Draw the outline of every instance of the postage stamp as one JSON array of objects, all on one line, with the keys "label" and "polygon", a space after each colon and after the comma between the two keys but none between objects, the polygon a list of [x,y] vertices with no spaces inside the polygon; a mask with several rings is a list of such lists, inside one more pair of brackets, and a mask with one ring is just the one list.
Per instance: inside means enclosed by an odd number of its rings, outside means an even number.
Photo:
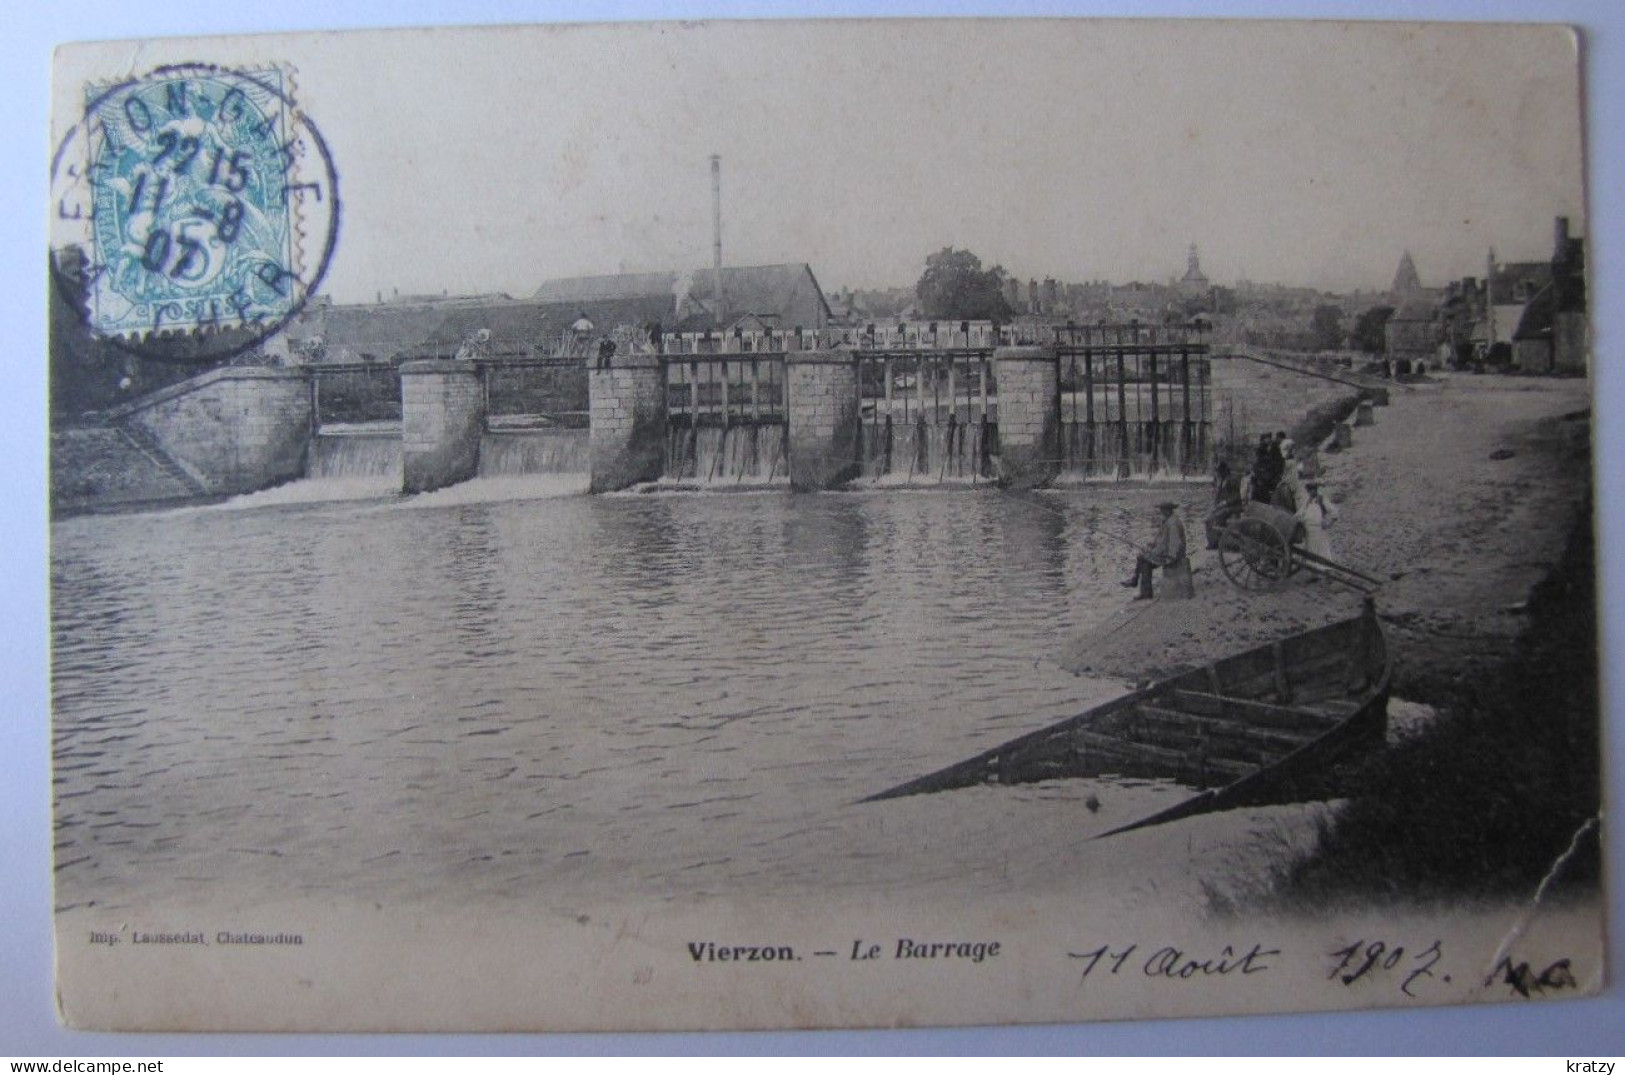
[{"label": "postage stamp", "polygon": [[337,174],[316,126],[293,103],[291,69],[273,64],[238,70],[202,64],[165,65],[139,78],[85,87],[84,117],[59,147],[54,168],[53,268],[95,333],[135,348],[182,333],[214,342],[188,349],[188,357],[206,362],[252,347],[297,312],[324,275],[338,231]]}]

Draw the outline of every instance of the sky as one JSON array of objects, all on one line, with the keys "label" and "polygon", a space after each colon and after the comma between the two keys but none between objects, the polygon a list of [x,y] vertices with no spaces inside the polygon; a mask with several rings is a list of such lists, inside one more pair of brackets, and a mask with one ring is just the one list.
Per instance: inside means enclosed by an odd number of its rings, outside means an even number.
[{"label": "sky", "polygon": [[1242,278],[1343,290],[1386,288],[1405,249],[1429,286],[1482,271],[1488,247],[1512,261],[1549,257],[1555,215],[1584,227],[1577,61],[1569,33],[1553,27],[1076,21],[851,22],[836,23],[610,25],[279,37],[109,47],[58,66],[57,93],[72,103],[74,82],[91,70],[124,75],[201,53],[244,62],[273,58],[295,66],[298,99],[330,144],[343,190],[342,234],[324,290],[343,303],[402,293],[529,293],[551,276],[708,266],[713,249],[709,155],[722,155],[724,258],[730,264],[809,261],[825,288],[913,285],[931,251],[961,246],[1023,278],[1164,281],[1183,272],[1188,245],[1198,244],[1205,272],[1220,285]]}]

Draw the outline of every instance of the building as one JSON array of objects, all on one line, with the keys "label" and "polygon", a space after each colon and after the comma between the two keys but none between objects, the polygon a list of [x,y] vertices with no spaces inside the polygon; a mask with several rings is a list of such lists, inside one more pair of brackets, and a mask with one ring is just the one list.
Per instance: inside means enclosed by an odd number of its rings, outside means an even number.
[{"label": "building", "polygon": [[1390,291],[1396,305],[1418,295],[1423,289],[1415,264],[1409,251],[1403,251]]},{"label": "building", "polygon": [[[663,332],[715,330],[719,327],[713,270],[684,274],[670,272],[570,278],[548,281],[528,300],[503,294],[464,296],[394,296],[372,303],[339,305],[321,296],[314,299],[263,348],[270,360],[288,363],[398,363],[409,359],[462,357],[529,358],[570,354],[582,344],[572,327],[585,315],[599,335],[645,332],[658,325]],[[784,331],[824,329],[832,320],[832,311],[808,265],[801,264],[723,269],[723,330]]]},{"label": "building", "polygon": [[1542,372],[1584,372],[1588,363],[1583,239],[1569,235],[1569,219],[1560,217],[1555,221],[1553,254],[1545,261],[1496,262],[1493,249],[1486,260],[1486,278],[1466,277],[1449,285],[1440,308],[1441,332],[1451,360],[1458,362],[1486,362]]},{"label": "building", "polygon": [[1545,372],[1586,373],[1589,362],[1589,340],[1583,238],[1569,235],[1569,218],[1557,217],[1554,230],[1554,251],[1549,267],[1549,280],[1530,297],[1512,334],[1515,360],[1521,368]]},{"label": "building", "polygon": [[315,297],[283,331],[267,340],[263,349],[272,360],[290,363],[394,363],[417,358],[455,357],[465,342],[484,332],[482,353],[495,357],[538,357],[552,354],[564,324],[534,302],[500,294],[471,296],[405,297],[364,304],[336,304],[324,297]]},{"label": "building", "polygon": [[773,331],[820,330],[829,324],[834,314],[808,263],[723,268],[720,301],[717,294],[715,269],[561,278],[545,282],[532,296],[532,301],[551,311],[570,311],[572,319],[584,312],[602,332],[621,325],[643,326],[658,323],[664,331],[696,332],[717,329],[730,330],[741,318],[750,317],[753,324],[769,325]]},{"label": "building", "polygon": [[1429,289],[1424,287],[1409,250],[1402,253],[1389,296],[1394,312],[1384,326],[1385,355],[1396,363],[1405,363],[1399,369],[1407,369],[1411,362],[1437,362],[1442,330],[1440,318],[1441,304],[1448,300],[1448,289]]},{"label": "building", "polygon": [[1191,298],[1201,298],[1207,295],[1211,285],[1209,280],[1201,270],[1197,245],[1191,244],[1188,251],[1187,268],[1185,273],[1178,283],[1177,288],[1181,295]]},{"label": "building", "polygon": [[1434,302],[1424,298],[1412,298],[1399,305],[1384,326],[1385,352],[1388,358],[1396,362],[1435,361],[1439,330]]}]

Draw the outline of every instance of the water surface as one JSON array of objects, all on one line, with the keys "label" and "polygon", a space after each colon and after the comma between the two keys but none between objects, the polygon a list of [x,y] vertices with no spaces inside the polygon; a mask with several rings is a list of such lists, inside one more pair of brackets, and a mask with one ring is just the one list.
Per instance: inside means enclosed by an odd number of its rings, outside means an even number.
[{"label": "water surface", "polygon": [[354,501],[317,482],[203,509],[61,520],[52,535],[58,904],[110,906],[225,883],[279,894],[330,894],[384,900],[799,892],[811,886],[892,890],[943,882],[996,889],[1055,849],[1150,811],[1182,794],[1171,786],[1071,782],[984,789],[858,805],[857,799],[1071,714],[1122,689],[1068,675],[1055,662],[1069,638],[1122,606],[1123,546],[1098,532],[1144,529],[1146,490],[1017,498],[1000,492],[576,496],[579,484],[550,475],[541,485],[485,480],[415,499],[362,485]]}]

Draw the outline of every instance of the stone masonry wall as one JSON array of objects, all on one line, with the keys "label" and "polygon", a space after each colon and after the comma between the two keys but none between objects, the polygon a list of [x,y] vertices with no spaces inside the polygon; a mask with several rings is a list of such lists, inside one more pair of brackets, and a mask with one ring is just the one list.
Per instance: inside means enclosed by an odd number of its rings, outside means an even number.
[{"label": "stone masonry wall", "polygon": [[484,397],[479,371],[468,362],[429,360],[404,363],[401,368],[403,451],[403,492],[413,493],[430,491],[473,478],[478,469],[480,439],[484,429]]},{"label": "stone masonry wall", "polygon": [[609,369],[592,369],[588,375],[590,424],[589,443],[591,492],[610,492],[660,478],[663,473],[667,410],[664,373],[657,355],[618,355]]},{"label": "stone masonry wall", "polygon": [[50,437],[50,466],[51,508],[55,515],[99,510],[122,505],[184,501],[199,496],[199,488],[121,428],[93,427],[55,430]]},{"label": "stone masonry wall", "polygon": [[1584,374],[1589,369],[1589,326],[1586,313],[1582,311],[1560,311],[1554,315],[1552,347],[1550,353],[1551,369],[1562,372]]},{"label": "stone masonry wall", "polygon": [[789,440],[789,474],[792,490],[815,491],[835,487],[853,479],[860,473],[861,415],[855,356],[848,352],[830,351],[791,352],[786,356]]},{"label": "stone masonry wall", "polygon": [[259,489],[303,476],[311,431],[312,414],[308,376],[301,370],[270,367],[229,367],[211,371],[109,412],[110,419],[144,437],[208,494],[235,494]]},{"label": "stone masonry wall", "polygon": [[1013,347],[997,349],[993,357],[997,387],[1001,483],[1019,488],[1047,484],[1060,470],[1057,363],[1054,350],[1043,347]]},{"label": "stone masonry wall", "polygon": [[1313,409],[1356,400],[1364,391],[1359,385],[1283,365],[1278,365],[1241,355],[1213,354],[1211,362],[1213,441],[1222,448],[1227,444],[1244,455],[1264,432],[1290,431]]}]

